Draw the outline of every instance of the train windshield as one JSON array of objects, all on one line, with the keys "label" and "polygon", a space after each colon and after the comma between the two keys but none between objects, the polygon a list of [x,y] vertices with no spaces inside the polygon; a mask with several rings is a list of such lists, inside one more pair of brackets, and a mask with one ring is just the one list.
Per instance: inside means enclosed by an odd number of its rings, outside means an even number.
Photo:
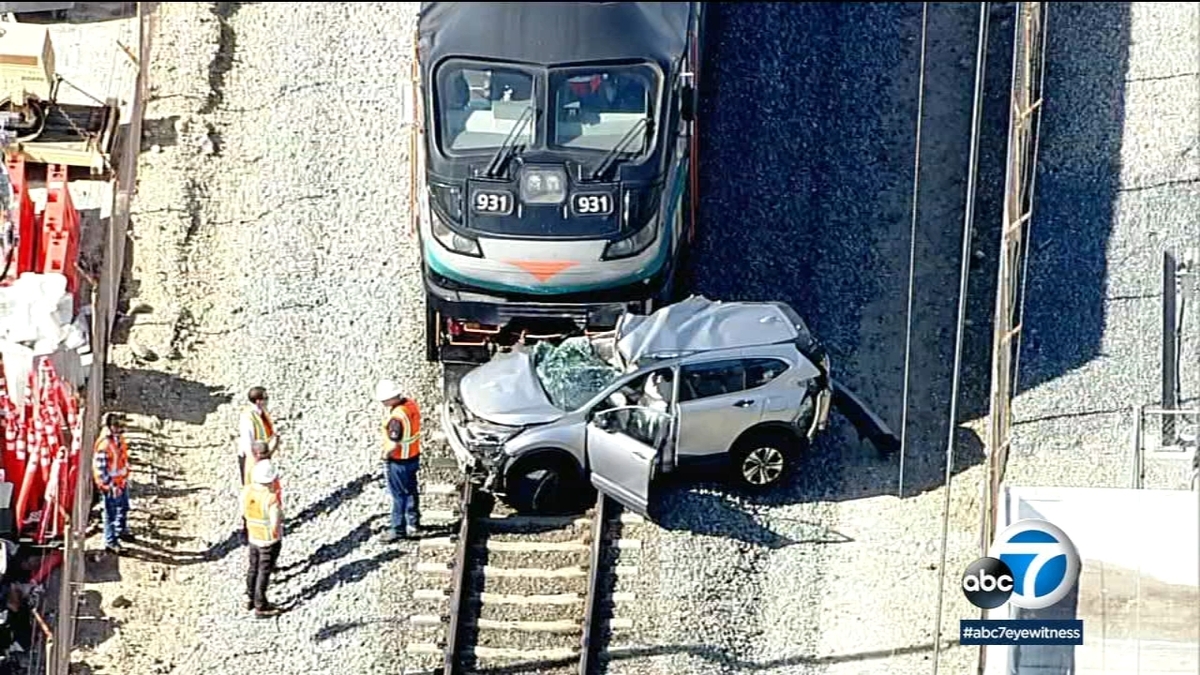
[{"label": "train windshield", "polygon": [[449,153],[493,150],[500,147],[512,132],[515,145],[533,145],[537,127],[531,114],[525,114],[529,108],[535,105],[535,79],[532,74],[517,68],[458,61],[451,61],[440,67],[437,72],[440,133],[439,143],[441,148]]},{"label": "train windshield", "polygon": [[647,65],[608,65],[552,70],[549,80],[553,112],[549,144],[553,149],[608,152],[620,147],[619,151],[637,156],[652,149],[655,110],[659,92],[657,70]]}]

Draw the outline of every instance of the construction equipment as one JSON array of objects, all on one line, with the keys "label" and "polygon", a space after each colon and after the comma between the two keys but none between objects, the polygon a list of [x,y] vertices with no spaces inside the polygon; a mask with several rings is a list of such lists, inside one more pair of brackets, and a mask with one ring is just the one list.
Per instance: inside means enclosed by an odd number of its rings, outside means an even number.
[{"label": "construction equipment", "polygon": [[88,168],[94,176],[106,174],[111,167],[109,160],[120,117],[119,103],[111,98],[99,106],[59,102],[59,93],[64,80],[55,70],[55,52],[47,27],[0,20],[0,112],[3,116],[4,131],[9,141],[8,154],[18,153],[32,164],[56,164]]}]

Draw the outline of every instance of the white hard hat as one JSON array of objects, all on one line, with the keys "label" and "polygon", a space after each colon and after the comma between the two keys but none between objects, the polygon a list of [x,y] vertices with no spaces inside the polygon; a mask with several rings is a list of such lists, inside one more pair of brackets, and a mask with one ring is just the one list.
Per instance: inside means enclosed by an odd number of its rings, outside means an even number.
[{"label": "white hard hat", "polygon": [[276,472],[270,460],[263,459],[257,462],[254,466],[252,472],[252,481],[259,484],[267,485],[276,480],[277,476]]},{"label": "white hard hat", "polygon": [[389,379],[384,379],[379,381],[376,386],[375,393],[377,400],[381,402],[385,402],[391,399],[398,398],[403,395],[403,389],[396,383]]}]

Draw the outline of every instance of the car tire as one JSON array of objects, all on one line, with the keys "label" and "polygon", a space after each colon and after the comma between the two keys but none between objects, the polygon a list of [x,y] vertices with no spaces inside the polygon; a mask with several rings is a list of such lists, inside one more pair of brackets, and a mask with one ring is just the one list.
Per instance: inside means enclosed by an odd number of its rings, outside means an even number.
[{"label": "car tire", "polygon": [[566,462],[550,460],[544,463],[531,461],[516,468],[508,479],[507,503],[519,513],[530,514],[560,515],[582,510],[581,498],[586,486],[574,468],[566,466]]},{"label": "car tire", "polygon": [[782,431],[776,430],[763,430],[749,433],[739,439],[731,450],[732,468],[732,476],[735,483],[752,491],[764,491],[776,488],[787,480],[794,466],[798,453],[797,443],[794,437]]}]

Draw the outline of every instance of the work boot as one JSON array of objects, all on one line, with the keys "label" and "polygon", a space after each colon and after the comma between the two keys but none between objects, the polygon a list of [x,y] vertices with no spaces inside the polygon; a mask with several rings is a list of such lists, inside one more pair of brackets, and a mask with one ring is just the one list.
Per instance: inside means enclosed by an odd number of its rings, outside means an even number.
[{"label": "work boot", "polygon": [[119,540],[127,542],[134,542],[137,540],[131,531],[125,531],[119,535]]},{"label": "work boot", "polygon": [[246,610],[251,611],[255,609],[254,600],[248,597],[245,602]]},{"label": "work boot", "polygon": [[256,618],[267,618],[276,616],[280,613],[280,609],[272,603],[268,602],[255,610],[255,614]]},{"label": "work boot", "polygon": [[119,556],[122,552],[122,549],[119,543],[113,543],[105,545],[105,550],[110,554]]}]

